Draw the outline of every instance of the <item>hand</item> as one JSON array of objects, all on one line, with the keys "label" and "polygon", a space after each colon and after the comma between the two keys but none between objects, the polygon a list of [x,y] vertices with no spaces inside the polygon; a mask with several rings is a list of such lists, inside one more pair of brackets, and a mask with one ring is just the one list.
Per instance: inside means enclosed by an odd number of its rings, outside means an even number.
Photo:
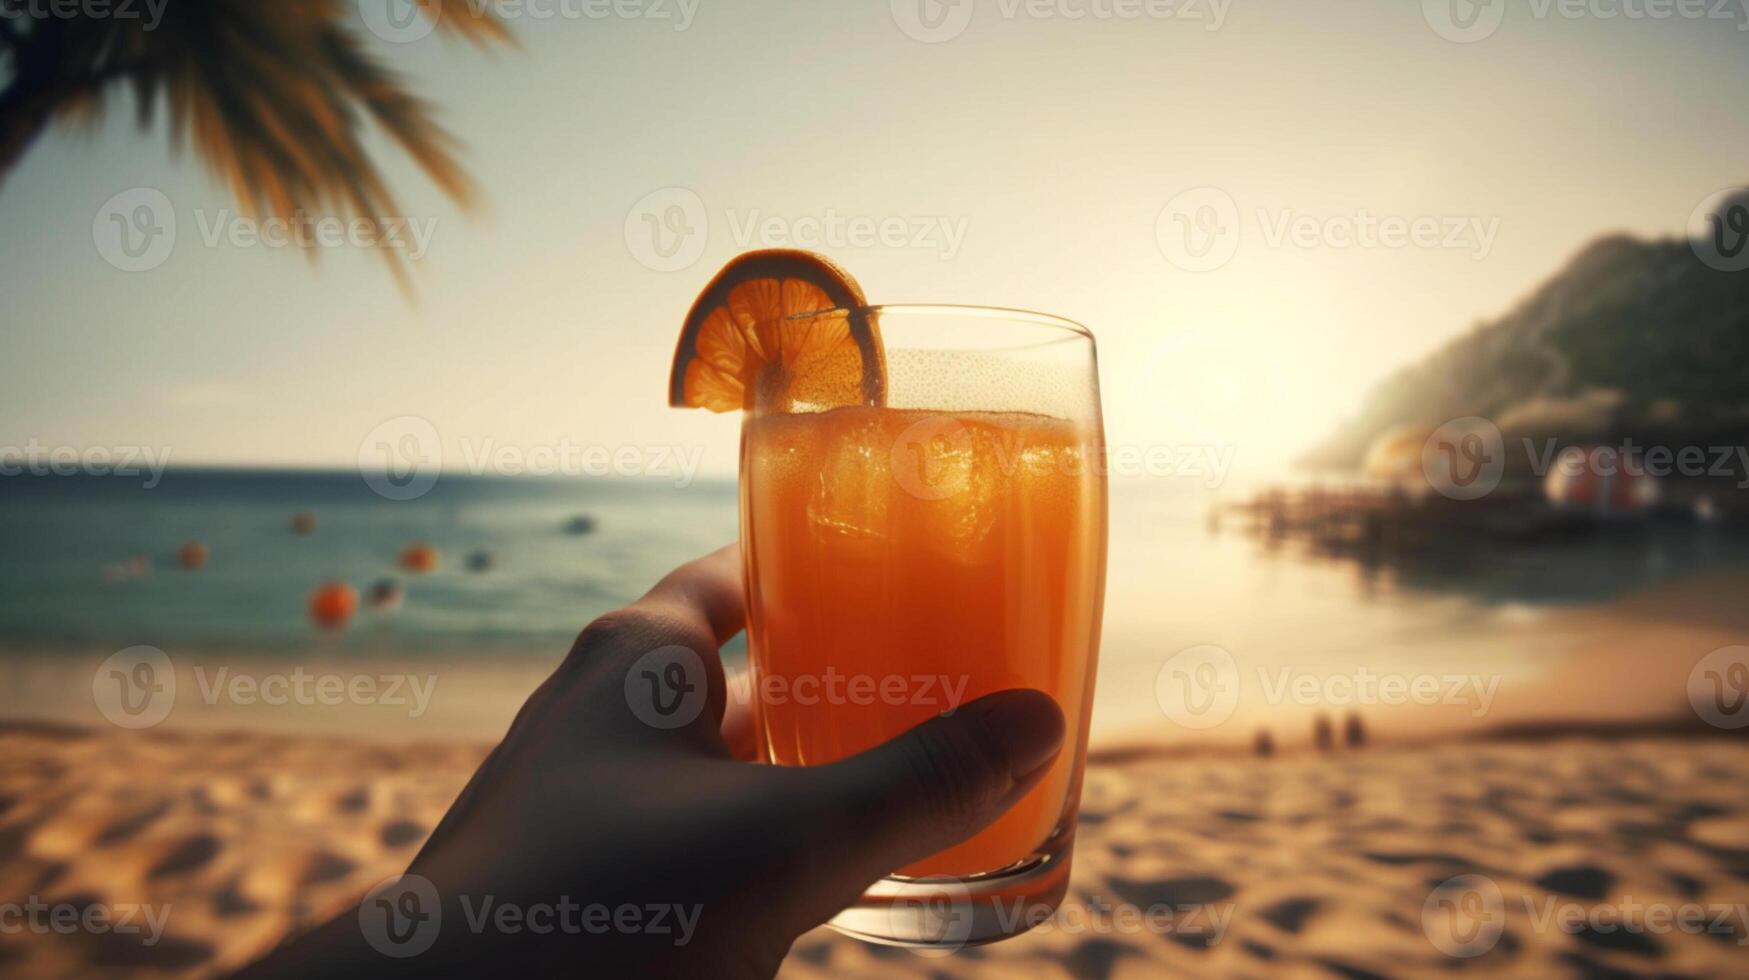
[{"label": "hand", "polygon": [[[753,764],[753,731],[745,699],[729,699],[717,649],[745,625],[740,550],[732,545],[677,569],[631,607],[607,614],[586,627],[559,668],[537,689],[407,870],[430,883],[442,912],[431,947],[415,956],[393,959],[375,948],[360,915],[350,912],[254,968],[262,975],[308,975],[356,969],[372,973],[586,973],[590,975],[771,976],[797,936],[831,918],[880,877],[965,839],[1001,815],[1043,775],[1063,741],[1063,715],[1048,695],[1018,690],[988,695],[853,758],[813,768]],[[628,694],[627,675],[646,652],[674,646],[695,651],[704,674],[704,707],[690,723],[666,730],[641,720]],[[567,903],[577,931],[564,931]]]}]

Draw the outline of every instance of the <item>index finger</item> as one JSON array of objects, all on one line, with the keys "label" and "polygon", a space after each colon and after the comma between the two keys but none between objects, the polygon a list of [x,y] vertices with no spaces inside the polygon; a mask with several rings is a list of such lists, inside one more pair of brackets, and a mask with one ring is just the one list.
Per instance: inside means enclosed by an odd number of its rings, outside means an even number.
[{"label": "index finger", "polygon": [[630,607],[636,609],[642,607],[685,617],[698,617],[720,647],[745,626],[745,608],[741,546],[736,542],[678,567]]}]

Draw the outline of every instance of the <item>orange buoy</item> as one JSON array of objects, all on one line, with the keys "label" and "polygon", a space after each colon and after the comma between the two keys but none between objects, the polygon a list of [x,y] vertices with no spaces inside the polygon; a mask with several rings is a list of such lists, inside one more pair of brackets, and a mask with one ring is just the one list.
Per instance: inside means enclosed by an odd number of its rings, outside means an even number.
[{"label": "orange buoy", "polygon": [[301,536],[309,535],[317,529],[317,519],[314,513],[307,511],[301,511],[294,514],[291,519],[291,527],[294,533]]},{"label": "orange buoy", "polygon": [[178,553],[178,561],[185,570],[198,570],[205,566],[209,557],[209,550],[204,544],[198,541],[189,541],[182,546]]},{"label": "orange buoy", "polygon": [[318,586],[311,595],[309,601],[309,614],[313,622],[324,629],[336,629],[345,625],[356,612],[358,605],[358,593],[348,584],[337,582],[327,582]]},{"label": "orange buoy", "polygon": [[432,572],[439,566],[440,558],[437,550],[426,542],[415,542],[406,546],[400,554],[399,563],[402,568],[411,573],[419,574]]}]

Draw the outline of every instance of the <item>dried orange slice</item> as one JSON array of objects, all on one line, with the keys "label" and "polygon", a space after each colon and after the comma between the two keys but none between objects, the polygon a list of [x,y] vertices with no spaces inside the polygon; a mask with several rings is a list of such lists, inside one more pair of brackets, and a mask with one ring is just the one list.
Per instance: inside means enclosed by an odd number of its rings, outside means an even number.
[{"label": "dried orange slice", "polygon": [[718,412],[759,407],[783,411],[817,411],[839,406],[884,404],[885,366],[878,330],[860,287],[846,271],[822,256],[799,250],[776,249],[747,252],[730,261],[707,285],[687,315],[674,356],[670,382],[670,405],[677,407],[702,407]]}]

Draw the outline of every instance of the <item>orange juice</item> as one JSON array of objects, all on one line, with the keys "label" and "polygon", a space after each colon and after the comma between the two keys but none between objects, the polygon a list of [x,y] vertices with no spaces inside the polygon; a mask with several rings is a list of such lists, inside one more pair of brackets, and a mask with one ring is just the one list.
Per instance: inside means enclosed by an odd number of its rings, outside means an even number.
[{"label": "orange juice", "polygon": [[1054,697],[1067,718],[1068,742],[1044,779],[1004,816],[973,838],[900,871],[907,876],[993,872],[1026,860],[1073,814],[1084,752],[1100,611],[1105,539],[1103,448],[1097,426],[1020,413],[956,412],[844,407],[811,414],[755,414],[745,421],[742,440],[742,536],[748,573],[750,658],[761,752],[777,765],[830,763],[877,745],[934,716],[997,690],[1035,688]]}]

